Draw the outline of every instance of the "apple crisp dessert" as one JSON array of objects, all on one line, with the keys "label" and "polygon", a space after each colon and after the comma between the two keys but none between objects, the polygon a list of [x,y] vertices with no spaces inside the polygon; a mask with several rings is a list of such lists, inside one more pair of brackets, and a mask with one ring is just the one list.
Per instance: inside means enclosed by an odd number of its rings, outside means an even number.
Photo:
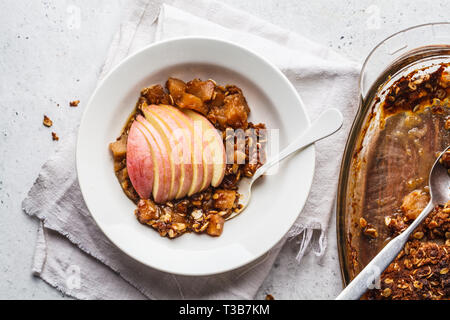
[{"label": "apple crisp dessert", "polygon": [[[380,93],[386,97],[382,103],[379,99],[383,128],[371,142],[367,165],[366,183],[361,214],[357,221],[362,236],[358,238],[357,249],[352,248],[351,265],[356,266],[366,264],[387,242],[408,227],[427,205],[430,198],[427,184],[429,172],[436,158],[450,143],[450,76],[448,72],[448,64],[439,64],[430,69],[415,70],[396,81],[385,91]],[[450,265],[450,203],[438,205],[412,234],[402,251],[381,275],[380,288],[369,290],[364,297],[370,299],[450,299],[450,277],[448,273]],[[447,167],[450,163],[450,154],[444,154],[442,159]]]},{"label": "apple crisp dessert", "polygon": [[123,190],[128,197],[138,205],[135,214],[139,222],[152,227],[163,237],[174,238],[188,232],[205,233],[211,236],[221,236],[225,220],[234,212],[239,212],[242,208],[239,202],[238,184],[242,177],[251,177],[264,162],[267,137],[264,123],[254,124],[248,121],[250,109],[241,89],[233,85],[221,86],[210,80],[193,79],[187,83],[179,79],[169,78],[164,87],[158,84],[143,89],[133,112],[129,118],[120,136],[110,146],[114,161],[114,170]]}]

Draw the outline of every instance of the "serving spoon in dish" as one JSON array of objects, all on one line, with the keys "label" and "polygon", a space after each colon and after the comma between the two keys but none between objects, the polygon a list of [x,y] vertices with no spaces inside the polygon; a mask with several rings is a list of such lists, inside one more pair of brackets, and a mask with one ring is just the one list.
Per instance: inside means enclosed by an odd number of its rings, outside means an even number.
[{"label": "serving spoon in dish", "polygon": [[432,211],[434,207],[440,204],[444,204],[450,200],[450,176],[448,170],[440,161],[442,157],[450,148],[448,146],[440,155],[435,162],[430,172],[429,179],[430,200],[428,204],[410,226],[399,235],[390,241],[371,261],[350,283],[339,295],[335,300],[353,300],[360,299],[363,294],[371,287],[381,274],[395,258],[402,249],[407,241],[410,235],[416,228],[428,215]]},{"label": "serving spoon in dish", "polygon": [[301,136],[297,138],[278,154],[267,161],[265,164],[258,168],[251,178],[241,178],[239,185],[240,201],[241,207],[238,212],[233,212],[226,220],[232,219],[241,213],[249,204],[251,196],[251,188],[253,184],[259,177],[265,173],[272,167],[290,155],[307,146],[332,134],[341,128],[343,121],[343,117],[340,111],[334,108],[330,108],[320,114],[319,116],[308,128]]}]

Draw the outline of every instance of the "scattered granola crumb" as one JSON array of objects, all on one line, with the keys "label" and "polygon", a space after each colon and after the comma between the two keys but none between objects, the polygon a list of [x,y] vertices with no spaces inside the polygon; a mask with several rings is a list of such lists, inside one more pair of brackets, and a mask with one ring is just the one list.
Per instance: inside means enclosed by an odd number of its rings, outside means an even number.
[{"label": "scattered granola crumb", "polygon": [[367,227],[368,224],[366,220],[362,217],[361,217],[359,221],[360,227],[363,228]]},{"label": "scattered granola crumb", "polygon": [[372,238],[376,238],[378,237],[378,233],[375,227],[371,224],[367,222],[367,220],[362,217],[359,220],[359,225],[361,228],[364,235],[369,237]]},{"label": "scattered granola crumb", "polygon": [[52,132],[52,137],[53,141],[58,141],[59,139],[59,138],[55,132]]},{"label": "scattered granola crumb", "polygon": [[376,229],[377,228],[371,227],[370,228],[366,228],[364,231],[364,234],[369,237],[373,238],[377,238],[378,237],[378,233]]},{"label": "scattered granola crumb", "polygon": [[80,102],[80,100],[75,100],[73,101],[72,101],[69,103],[71,107],[77,107]]},{"label": "scattered granola crumb", "polygon": [[43,125],[47,127],[51,127],[53,124],[52,120],[48,117],[45,114],[44,116]]},{"label": "scattered granola crumb", "polygon": [[275,300],[275,299],[271,294],[267,294],[265,300]]}]

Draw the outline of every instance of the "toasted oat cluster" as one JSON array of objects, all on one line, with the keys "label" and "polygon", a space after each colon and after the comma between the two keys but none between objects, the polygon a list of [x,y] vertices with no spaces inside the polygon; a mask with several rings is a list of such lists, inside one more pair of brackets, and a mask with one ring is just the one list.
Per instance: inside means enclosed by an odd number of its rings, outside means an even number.
[{"label": "toasted oat cluster", "polygon": [[53,122],[48,116],[44,115],[43,124],[43,125],[47,127],[51,127],[53,124]]},{"label": "toasted oat cluster", "polygon": [[206,233],[212,236],[218,236],[222,233],[225,220],[232,212],[240,209],[238,202],[239,197],[236,191],[232,190],[207,188],[207,190],[176,202],[167,202],[162,205],[157,205],[151,200],[140,200],[135,213],[139,222],[150,226],[157,230],[161,236],[166,236],[173,238],[187,232]]},{"label": "toasted oat cluster", "polygon": [[403,77],[390,87],[386,95],[386,99],[383,104],[384,109],[386,114],[392,114],[401,111],[411,111],[416,112],[425,107],[431,102],[433,102],[432,113],[442,113],[444,107],[443,100],[450,95],[450,75],[446,70],[448,64],[441,64],[437,70],[430,74],[428,73],[419,76],[416,70]]},{"label": "toasted oat cluster", "polygon": [[75,101],[70,101],[69,104],[70,107],[77,107],[79,105],[80,101],[81,100],[73,100]]},{"label": "toasted oat cluster", "polygon": [[[402,251],[383,273],[381,277],[381,289],[369,291],[367,295],[368,299],[430,299],[437,300],[450,298],[450,276],[449,272],[450,264],[450,202],[442,206],[437,206],[414,232]],[[399,235],[413,220],[408,214],[408,208],[404,208],[402,213],[386,218],[386,224],[393,236]]]},{"label": "toasted oat cluster", "polygon": [[[114,142],[109,145],[114,157],[114,170],[123,190],[127,196],[137,204],[135,214],[139,222],[152,227],[163,237],[174,238],[188,232],[205,233],[211,236],[221,236],[225,220],[234,212],[239,212],[242,208],[239,202],[238,184],[242,177],[251,177],[255,172],[265,161],[265,151],[267,140],[265,125],[248,122],[249,107],[241,89],[233,85],[219,86],[212,80],[203,81],[199,79],[195,79],[186,83],[180,79],[169,78],[164,89],[161,85],[153,85],[142,90],[134,112],[128,121],[120,137]],[[168,201],[164,203],[157,203],[152,199],[141,199],[131,183],[127,166],[127,139],[132,122],[150,105],[168,105],[183,109],[189,109],[204,115],[221,133],[224,146],[231,142],[232,148],[227,148],[225,174],[221,183],[216,187],[210,186],[202,191],[180,199]],[[242,140],[239,136],[237,129],[244,135]],[[258,154],[257,160],[252,158],[252,154]]]}]

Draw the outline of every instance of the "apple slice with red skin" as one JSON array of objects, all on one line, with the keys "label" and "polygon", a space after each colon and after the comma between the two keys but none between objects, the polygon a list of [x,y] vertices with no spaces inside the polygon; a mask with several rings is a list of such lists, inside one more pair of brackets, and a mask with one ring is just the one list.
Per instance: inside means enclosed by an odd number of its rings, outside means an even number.
[{"label": "apple slice with red skin", "polygon": [[188,132],[190,132],[191,140],[190,138],[191,161],[193,170],[192,181],[191,185],[188,191],[188,197],[200,191],[203,183],[204,168],[203,159],[203,151],[202,153],[203,145],[202,140],[199,134],[198,130],[194,130],[194,122],[182,112],[178,108],[168,105],[159,105],[169,112],[172,117],[178,124],[179,128],[187,128]]},{"label": "apple slice with red skin", "polygon": [[153,113],[149,106],[144,106],[142,109],[146,120],[152,124],[154,128],[158,131],[168,153],[169,159],[169,163],[171,175],[170,187],[169,188],[168,200],[175,199],[179,191],[180,185],[180,181],[183,178],[181,173],[182,159],[179,159],[180,155],[177,151],[178,147],[176,141],[167,125],[157,114]]},{"label": "apple slice with red skin", "polygon": [[172,117],[169,111],[164,107],[156,105],[152,105],[148,106],[145,106],[142,110],[146,118],[158,123],[157,125],[163,133],[166,144],[170,145],[171,160],[175,168],[174,185],[174,192],[170,194],[170,199],[178,199],[186,196],[192,183],[193,175],[193,167],[191,161],[190,132],[188,126],[181,127]]},{"label": "apple slice with red skin", "polygon": [[177,153],[177,155],[174,155],[174,160],[179,162],[181,165],[181,173],[178,191],[175,198],[178,199],[187,195],[193,180],[193,170],[191,146],[191,139],[192,141],[191,133],[188,126],[183,121],[176,121],[173,115],[165,106],[155,105],[150,105],[145,108],[147,112],[151,112],[165,123],[169,129],[171,134],[171,139],[175,141],[175,149],[172,148],[172,152]]},{"label": "apple slice with red skin", "polygon": [[187,194],[189,196],[205,189],[211,184],[216,187],[222,182],[225,172],[225,151],[221,137],[211,123],[204,117],[194,111],[188,110],[181,111],[173,106],[158,105],[152,105],[143,108],[146,118],[139,115],[133,123],[130,129],[127,147],[127,166],[132,183],[141,198],[148,199],[153,192],[153,198],[156,203],[163,203],[169,200],[182,198]]},{"label": "apple slice with red skin", "polygon": [[147,141],[146,135],[143,131],[142,125],[138,122],[134,120],[129,130],[127,141],[127,150],[126,164],[129,177],[133,186],[141,199],[148,199],[150,196],[152,191],[154,179],[154,163],[150,149],[150,145]]},{"label": "apple slice with red skin", "polygon": [[211,186],[215,187],[219,186],[223,179],[225,175],[226,163],[226,154],[224,145],[221,136],[216,129],[207,118],[196,112],[191,110],[183,110],[183,112],[189,116],[193,121],[198,121],[202,123],[203,129],[203,138],[207,143],[210,150],[212,159],[213,167],[213,174],[211,182]]},{"label": "apple slice with red skin", "polygon": [[170,162],[168,153],[161,136],[157,129],[142,116],[138,115],[135,120],[141,125],[142,130],[146,137],[149,144],[154,166],[154,174],[152,194],[153,194],[153,200],[157,203],[165,203],[168,199],[171,179]]},{"label": "apple slice with red skin", "polygon": [[202,127],[203,143],[207,147],[204,147],[204,154],[209,152],[209,158],[211,159],[212,171],[211,179],[207,183],[206,188],[210,182],[212,186],[215,187],[219,186],[223,179],[225,174],[226,162],[226,157],[225,148],[222,139],[221,135],[217,132],[216,128],[212,125],[210,121],[202,115],[194,111],[190,110],[183,110],[184,113],[196,123],[200,123]]},{"label": "apple slice with red skin", "polygon": [[194,138],[197,143],[201,143],[202,149],[203,174],[202,184],[199,191],[206,189],[211,183],[212,178],[213,174],[213,165],[212,154],[207,141],[204,138],[203,126],[201,121],[192,118],[188,116],[194,123]]}]

